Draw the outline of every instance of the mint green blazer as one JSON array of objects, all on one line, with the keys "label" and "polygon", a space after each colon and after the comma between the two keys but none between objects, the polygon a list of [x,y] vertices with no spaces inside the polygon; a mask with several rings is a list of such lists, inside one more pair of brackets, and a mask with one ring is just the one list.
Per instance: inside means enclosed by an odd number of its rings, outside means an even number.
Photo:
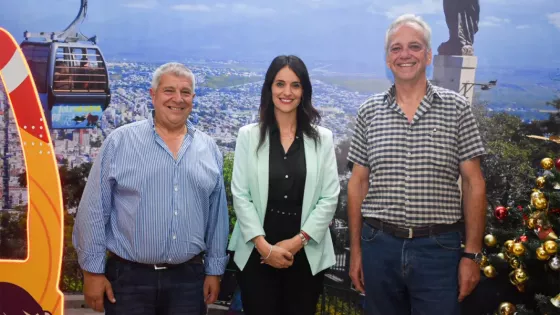
[{"label": "mint green blazer", "polygon": [[[313,275],[336,264],[333,245],[329,229],[329,225],[333,218],[337,206],[340,189],[332,132],[324,127],[316,126],[320,139],[316,146],[312,139],[304,135],[304,145],[307,172],[303,199],[301,228],[312,238],[304,248]],[[268,197],[269,173],[269,140],[268,134],[257,155],[256,149],[259,141],[259,124],[251,124],[240,128],[236,144],[231,187],[233,198],[233,204],[237,220],[230,241],[228,249],[235,252],[234,261],[241,270],[244,268],[254,247],[253,238],[259,235],[265,235],[263,227]]]}]

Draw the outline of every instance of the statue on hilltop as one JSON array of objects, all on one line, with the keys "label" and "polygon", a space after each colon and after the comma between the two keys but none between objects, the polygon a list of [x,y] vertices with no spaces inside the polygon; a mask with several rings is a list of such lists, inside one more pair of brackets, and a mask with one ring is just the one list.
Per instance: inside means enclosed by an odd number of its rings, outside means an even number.
[{"label": "statue on hilltop", "polygon": [[465,55],[470,56],[474,55],[473,42],[474,44],[474,35],[477,33],[479,20],[480,10],[479,0],[443,0],[443,5],[446,22],[449,30],[449,40],[441,44],[438,48],[438,55]]}]

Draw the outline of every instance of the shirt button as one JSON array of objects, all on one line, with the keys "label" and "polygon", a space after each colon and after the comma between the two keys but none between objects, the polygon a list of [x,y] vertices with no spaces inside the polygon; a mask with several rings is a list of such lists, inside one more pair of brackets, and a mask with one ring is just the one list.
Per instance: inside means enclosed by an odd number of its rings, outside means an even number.
[{"label": "shirt button", "polygon": [[178,186],[175,186],[174,189],[174,191],[178,191]]},{"label": "shirt button", "polygon": [[172,259],[170,258],[168,260],[170,263]]},{"label": "shirt button", "polygon": [[286,195],[285,194],[284,199],[287,199],[289,197]]},{"label": "shirt button", "polygon": [[285,174],[285,178],[288,178],[290,176],[286,175]]},{"label": "shirt button", "polygon": [[288,159],[286,158],[288,157],[284,156],[284,160]]},{"label": "shirt button", "polygon": [[176,235],[173,235],[173,239],[175,240],[176,239]]},{"label": "shirt button", "polygon": [[176,211],[174,213],[177,217],[178,212]]}]

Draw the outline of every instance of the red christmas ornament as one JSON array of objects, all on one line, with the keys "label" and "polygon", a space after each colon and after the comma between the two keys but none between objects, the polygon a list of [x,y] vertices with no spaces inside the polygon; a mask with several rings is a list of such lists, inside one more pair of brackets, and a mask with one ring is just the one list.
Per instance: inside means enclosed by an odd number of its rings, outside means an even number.
[{"label": "red christmas ornament", "polygon": [[499,206],[495,208],[495,212],[494,213],[495,217],[499,220],[503,220],[507,217],[508,213],[508,209],[506,207],[502,206]]},{"label": "red christmas ornament", "polygon": [[560,171],[560,158],[557,158],[555,161],[555,166],[558,171]]},{"label": "red christmas ornament", "polygon": [[519,237],[519,239],[520,241],[525,243],[526,242],[527,242],[528,237],[525,235],[523,235]]}]

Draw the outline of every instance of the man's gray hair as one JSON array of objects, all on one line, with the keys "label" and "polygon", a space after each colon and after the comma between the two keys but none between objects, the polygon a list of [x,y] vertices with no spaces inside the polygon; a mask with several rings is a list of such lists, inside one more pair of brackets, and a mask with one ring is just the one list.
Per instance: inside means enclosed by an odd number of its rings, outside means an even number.
[{"label": "man's gray hair", "polygon": [[425,44],[427,48],[426,51],[431,50],[431,29],[429,25],[419,16],[411,14],[405,14],[396,18],[391,24],[386,33],[385,42],[385,53],[388,54],[389,50],[389,42],[392,36],[398,29],[400,27],[404,25],[410,26],[422,32],[423,34]]},{"label": "man's gray hair", "polygon": [[195,77],[193,73],[189,68],[184,65],[180,63],[174,62],[171,62],[164,64],[157,68],[154,73],[152,79],[151,86],[153,90],[157,90],[162,75],[170,73],[176,76],[189,78],[192,82],[192,91],[194,94],[195,88]]}]

